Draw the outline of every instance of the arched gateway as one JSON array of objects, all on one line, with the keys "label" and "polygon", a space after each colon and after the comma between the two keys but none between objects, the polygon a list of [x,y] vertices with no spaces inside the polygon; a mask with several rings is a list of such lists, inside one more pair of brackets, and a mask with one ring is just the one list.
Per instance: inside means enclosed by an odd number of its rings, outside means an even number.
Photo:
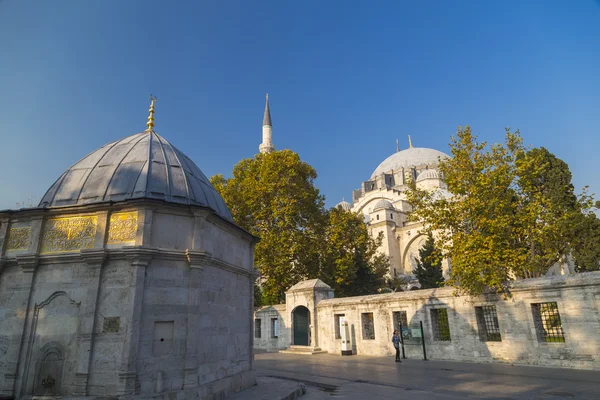
[{"label": "arched gateway", "polygon": [[302,306],[298,306],[292,311],[293,329],[293,345],[309,346],[310,342],[310,312],[307,307]]}]

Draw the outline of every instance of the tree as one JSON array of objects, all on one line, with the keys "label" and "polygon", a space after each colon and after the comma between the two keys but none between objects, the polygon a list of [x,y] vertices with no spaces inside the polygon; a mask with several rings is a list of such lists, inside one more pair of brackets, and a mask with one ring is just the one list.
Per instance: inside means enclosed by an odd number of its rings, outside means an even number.
[{"label": "tree", "polygon": [[318,277],[331,284],[335,291],[337,297],[364,295],[377,293],[385,284],[384,277],[389,267],[388,258],[377,251],[383,240],[382,232],[376,239],[371,237],[362,216],[336,207],[331,209],[328,213],[327,224],[321,244],[321,270]]},{"label": "tree", "polygon": [[414,271],[415,276],[419,281],[422,289],[438,288],[444,286],[444,280],[441,265],[441,260],[436,254],[434,240],[432,235],[429,235],[423,247],[419,251],[420,260],[416,260],[417,266]]},{"label": "tree", "polygon": [[589,213],[580,217],[576,228],[576,232],[572,247],[577,272],[596,271],[600,269],[600,221],[595,213]]},{"label": "tree", "polygon": [[318,258],[315,251],[324,222],[324,198],[314,184],[317,175],[315,170],[308,164],[300,160],[299,155],[289,150],[258,154],[254,158],[242,160],[234,167],[232,177],[227,179],[220,175],[212,176],[211,182],[224,199],[229,208],[236,223],[260,239],[255,249],[255,264],[263,279],[262,286],[263,303],[268,304],[281,303],[284,299],[285,291],[294,284],[314,274],[318,267]]},{"label": "tree", "polygon": [[574,193],[568,166],[545,149],[525,149],[518,131],[513,133],[506,129],[506,143],[487,147],[486,143],[479,143],[468,126],[458,130],[451,140],[452,158],[440,161],[439,169],[453,197],[448,199],[433,192],[418,190],[413,183],[406,196],[413,207],[412,219],[424,221],[426,233],[436,232],[442,256],[451,258],[453,266],[449,283],[470,294],[480,294],[489,288],[508,293],[508,284],[511,279],[541,276],[555,263],[571,252],[575,243],[575,232],[582,215],[587,215],[592,206],[592,199],[584,191],[578,198]]}]

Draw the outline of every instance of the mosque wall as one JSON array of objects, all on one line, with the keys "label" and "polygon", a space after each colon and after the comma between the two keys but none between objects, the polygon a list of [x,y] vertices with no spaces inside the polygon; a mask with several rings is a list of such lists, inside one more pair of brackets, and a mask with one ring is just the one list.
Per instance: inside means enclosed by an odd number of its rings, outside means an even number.
[{"label": "mosque wall", "polygon": [[[454,288],[444,288],[325,300],[319,302],[317,306],[318,347],[334,354],[341,354],[341,340],[337,326],[341,317],[349,326],[353,354],[380,356],[391,356],[394,350],[391,341],[393,330],[398,328],[398,321],[404,321],[405,349],[408,359],[422,359],[423,355],[419,326],[423,323],[427,357],[431,359],[479,362],[500,362],[584,369],[600,369],[600,271],[574,275],[549,277],[513,282],[512,297],[506,299],[499,295],[488,295],[476,297],[454,296]],[[256,342],[255,347],[266,350],[272,350],[262,347],[262,342]]]}]

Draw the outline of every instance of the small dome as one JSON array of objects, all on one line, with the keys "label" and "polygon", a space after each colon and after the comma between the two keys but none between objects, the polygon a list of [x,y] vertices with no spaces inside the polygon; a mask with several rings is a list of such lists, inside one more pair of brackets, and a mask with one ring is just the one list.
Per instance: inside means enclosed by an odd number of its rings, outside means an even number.
[{"label": "small dome", "polygon": [[123,201],[142,198],[157,199],[172,203],[203,206],[209,208],[228,221],[234,221],[224,201],[207,178],[191,159],[153,131],[145,131],[108,144],[91,153],[65,171],[46,193],[39,204],[40,207],[53,207],[83,205],[113,201]]},{"label": "small dome", "polygon": [[351,211],[352,205],[344,200],[343,200],[335,206],[338,208],[340,208],[345,211]]},{"label": "small dome", "polygon": [[375,205],[373,209],[373,210],[382,209],[394,209],[394,207],[391,202],[387,201],[389,200],[381,199]]},{"label": "small dome", "polygon": [[416,166],[425,165],[438,165],[438,158],[450,158],[447,154],[437,150],[428,148],[409,148],[395,153],[388,157],[377,167],[371,176],[371,180],[375,177],[393,170],[395,171]]},{"label": "small dome", "polygon": [[433,169],[426,169],[419,174],[416,180],[416,182],[418,182],[429,179],[440,179],[440,176],[437,170]]}]

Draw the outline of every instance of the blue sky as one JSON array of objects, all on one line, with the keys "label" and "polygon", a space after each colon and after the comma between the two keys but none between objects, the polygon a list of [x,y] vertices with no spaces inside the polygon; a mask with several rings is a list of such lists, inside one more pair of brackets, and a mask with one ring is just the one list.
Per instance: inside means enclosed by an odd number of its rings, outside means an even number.
[{"label": "blue sky", "polygon": [[458,125],[470,124],[483,141],[502,142],[505,126],[520,130],[527,144],[546,147],[569,164],[577,188],[587,185],[600,196],[600,177],[597,157],[600,146],[600,1],[301,1],[144,1],[140,0],[66,1],[0,0],[0,209],[16,207],[16,203],[39,198],[65,169],[101,145],[145,129],[150,92],[157,95],[156,131],[189,155],[208,176],[218,173],[228,175],[240,159],[254,156],[260,143],[265,91],[270,93],[275,147],[292,149],[318,170],[318,184],[330,207],[355,190],[394,149],[396,137],[405,149],[409,133],[416,147],[431,147],[448,153],[448,142]]}]

